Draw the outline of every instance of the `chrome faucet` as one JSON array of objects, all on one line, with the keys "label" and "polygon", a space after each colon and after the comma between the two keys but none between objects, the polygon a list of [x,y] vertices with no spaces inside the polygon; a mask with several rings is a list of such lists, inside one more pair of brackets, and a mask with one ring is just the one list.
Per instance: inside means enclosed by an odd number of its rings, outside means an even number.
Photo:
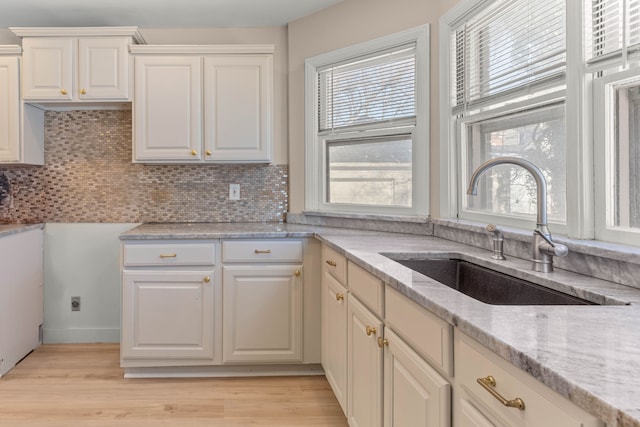
[{"label": "chrome faucet", "polygon": [[487,161],[480,165],[472,174],[467,192],[470,195],[476,195],[478,182],[481,175],[489,169],[497,165],[506,164],[511,164],[519,166],[527,170],[534,177],[537,188],[537,213],[536,228],[533,233],[532,252],[532,271],[545,272],[553,272],[553,256],[562,257],[568,255],[568,248],[564,245],[553,242],[551,235],[548,228],[547,211],[547,187],[545,178],[539,168],[532,163],[523,159],[512,157],[499,157]]}]

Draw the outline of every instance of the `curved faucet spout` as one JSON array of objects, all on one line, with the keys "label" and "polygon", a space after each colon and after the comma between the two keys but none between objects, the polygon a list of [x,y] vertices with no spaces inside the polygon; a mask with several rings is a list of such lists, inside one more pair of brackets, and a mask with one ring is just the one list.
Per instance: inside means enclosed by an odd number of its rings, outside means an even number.
[{"label": "curved faucet spout", "polygon": [[472,174],[467,191],[467,195],[476,195],[479,178],[489,169],[497,165],[506,164],[511,164],[519,166],[527,170],[534,178],[536,182],[537,192],[537,229],[545,235],[549,235],[547,215],[547,185],[544,176],[539,168],[528,160],[514,157],[498,157],[487,161],[480,165]]},{"label": "curved faucet spout", "polygon": [[499,157],[487,161],[479,166],[472,174],[467,192],[470,195],[477,195],[477,190],[478,180],[483,173],[494,166],[502,164],[513,164],[522,167],[531,173],[536,181],[537,189],[537,226],[533,236],[532,249],[532,270],[540,272],[549,272],[553,271],[553,256],[562,257],[566,256],[568,252],[568,248],[564,245],[553,242],[551,235],[548,229],[547,214],[547,188],[546,181],[540,169],[532,163],[523,159],[512,157]]}]

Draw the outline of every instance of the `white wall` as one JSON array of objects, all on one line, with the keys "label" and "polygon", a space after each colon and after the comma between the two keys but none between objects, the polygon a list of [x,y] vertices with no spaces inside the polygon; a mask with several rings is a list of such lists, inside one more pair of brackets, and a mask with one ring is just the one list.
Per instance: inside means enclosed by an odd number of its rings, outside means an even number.
[{"label": "white wall", "polygon": [[[120,242],[118,238],[120,233],[135,226],[137,224],[75,224],[47,223],[45,230],[45,257],[44,318],[43,339],[45,343],[92,342],[120,342]],[[81,296],[81,311],[71,312],[71,296]]]},{"label": "white wall", "polygon": [[439,90],[438,19],[458,1],[456,0],[346,0],[341,3],[311,15],[289,23],[289,114],[290,204],[289,211],[299,213],[304,209],[304,64],[305,58],[421,25],[430,23],[430,80],[431,105],[430,118],[430,142],[431,146],[430,183],[430,210],[433,214],[438,212],[439,193],[437,184],[439,175],[439,131],[438,98]]}]

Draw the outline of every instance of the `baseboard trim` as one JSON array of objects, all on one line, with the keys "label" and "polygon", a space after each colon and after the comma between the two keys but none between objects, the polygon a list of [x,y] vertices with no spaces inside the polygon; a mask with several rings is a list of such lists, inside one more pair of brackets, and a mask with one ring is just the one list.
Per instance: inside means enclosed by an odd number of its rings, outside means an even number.
[{"label": "baseboard trim", "polygon": [[230,366],[193,366],[171,367],[163,367],[125,368],[124,378],[192,378],[215,377],[286,376],[298,376],[325,375],[321,365],[317,364],[310,364],[308,365],[268,365]]},{"label": "baseboard trim", "polygon": [[47,328],[46,325],[43,329],[43,344],[50,344],[77,343],[120,343],[120,328],[79,328],[57,329]]}]

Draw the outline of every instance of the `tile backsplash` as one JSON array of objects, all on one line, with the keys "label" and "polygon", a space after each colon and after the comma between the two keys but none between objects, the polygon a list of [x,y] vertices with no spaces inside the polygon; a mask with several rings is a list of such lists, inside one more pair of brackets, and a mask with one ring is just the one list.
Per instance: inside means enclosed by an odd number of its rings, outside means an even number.
[{"label": "tile backsplash", "polygon": [[[131,110],[85,110],[81,111],[47,111],[45,117],[45,166],[0,167],[0,223],[71,222],[270,222],[283,221],[288,207],[288,169],[286,165],[251,164],[181,165],[144,165],[131,163],[132,125]],[[230,183],[240,184],[240,201],[228,201]]]}]

